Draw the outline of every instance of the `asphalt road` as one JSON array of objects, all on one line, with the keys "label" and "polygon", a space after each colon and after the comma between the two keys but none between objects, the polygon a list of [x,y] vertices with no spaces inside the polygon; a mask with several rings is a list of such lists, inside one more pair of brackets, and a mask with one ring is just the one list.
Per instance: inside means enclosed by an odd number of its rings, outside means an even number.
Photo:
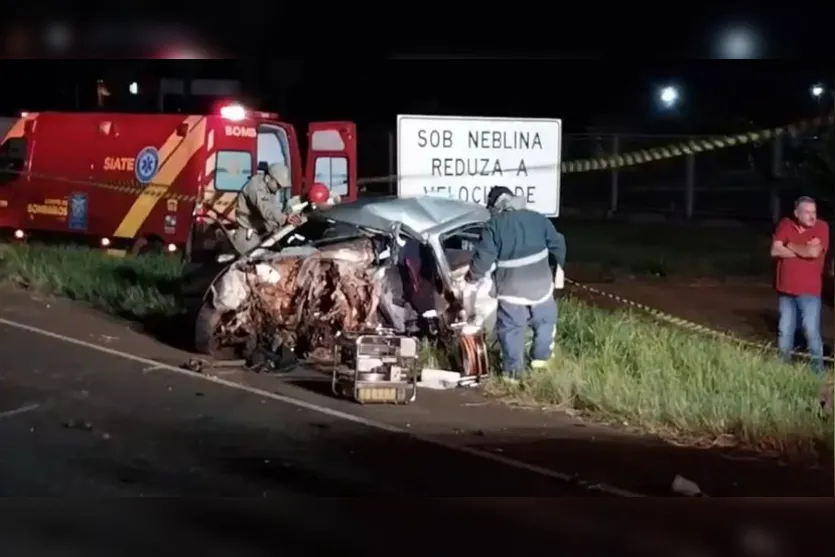
[{"label": "asphalt road", "polygon": [[499,495],[557,496],[586,494],[551,479],[398,434],[379,430],[234,389],[8,327],[0,327],[0,447],[0,496],[222,496],[267,497],[291,495],[342,496],[377,495],[472,496]]},{"label": "asphalt road", "polygon": [[[74,542],[58,544],[63,552],[82,545],[87,555],[108,551],[126,538],[111,533],[123,529],[141,536],[144,545],[158,536],[170,546],[174,538],[196,536],[203,549],[188,548],[210,554],[222,547],[246,556],[248,549],[236,536],[258,542],[255,551],[285,547],[332,550],[349,542],[364,547],[355,534],[365,531],[373,550],[394,528],[410,525],[408,506],[399,520],[394,503],[382,512],[341,507],[311,497],[404,495],[411,496],[524,495],[559,496],[587,494],[550,479],[414,439],[406,435],[382,431],[255,395],[10,327],[0,327],[0,497],[76,497],[65,511],[45,512],[34,507],[13,513],[14,520],[0,521],[0,547],[19,550],[10,554],[33,554],[28,544],[53,544],[52,532],[62,533]],[[434,518],[448,516],[448,528],[486,512],[503,528],[538,508],[534,500],[485,502],[447,499],[422,512]],[[126,509],[87,506],[84,499],[108,497],[203,497],[200,507],[170,504]],[[216,497],[253,497],[262,500],[262,508],[218,505]],[[395,541],[411,547],[417,533],[413,526],[398,533]],[[373,532],[379,523],[388,523],[384,532]]]},{"label": "asphalt road", "polygon": [[[0,324],[0,510],[7,510],[0,522],[0,555],[181,555],[185,551],[205,555],[286,555],[321,551],[343,554],[425,555],[429,552],[524,552],[559,549],[559,554],[673,555],[697,552],[721,530],[720,544],[740,549],[738,522],[762,510],[761,499],[748,509],[724,505],[703,510],[711,522],[700,522],[692,501],[650,516],[641,514],[635,501],[605,498],[537,474],[296,406]],[[789,514],[809,530],[830,513],[793,511]],[[11,498],[54,497],[40,500]]]}]

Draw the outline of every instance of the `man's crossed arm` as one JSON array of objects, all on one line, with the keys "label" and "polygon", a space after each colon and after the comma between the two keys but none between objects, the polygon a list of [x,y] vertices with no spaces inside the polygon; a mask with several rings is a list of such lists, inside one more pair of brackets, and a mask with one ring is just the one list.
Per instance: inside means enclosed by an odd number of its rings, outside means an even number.
[{"label": "man's crossed arm", "polygon": [[804,244],[797,244],[789,241],[791,224],[787,219],[783,219],[778,226],[774,234],[770,252],[771,256],[777,258],[792,258],[799,257],[805,259],[815,259],[819,257],[824,253],[828,251],[829,243],[829,230],[825,223],[820,228],[820,236],[814,238],[810,241]]},{"label": "man's crossed arm", "polygon": [[820,238],[814,238],[805,245],[801,244],[788,243],[786,247],[797,255],[798,257],[810,259],[815,259],[821,255],[823,249]]},{"label": "man's crossed arm", "polygon": [[785,243],[776,239],[772,244],[771,251],[771,256],[777,258],[790,258],[799,257],[807,259],[815,259],[821,255],[823,249],[819,238],[815,238],[806,244]]}]

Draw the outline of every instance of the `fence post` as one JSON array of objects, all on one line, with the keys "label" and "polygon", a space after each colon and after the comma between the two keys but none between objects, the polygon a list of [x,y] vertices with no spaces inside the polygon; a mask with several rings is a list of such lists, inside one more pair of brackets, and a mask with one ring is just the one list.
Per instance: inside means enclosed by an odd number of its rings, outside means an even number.
[{"label": "fence post", "polygon": [[395,154],[394,156],[395,148],[395,141],[394,134],[390,130],[387,134],[388,140],[388,157],[389,195],[397,195],[397,187],[395,173]]},{"label": "fence post", "polygon": [[[616,213],[618,204],[619,188],[619,171],[616,166],[611,172],[610,180],[610,204],[608,217],[612,218]],[[611,157],[618,157],[620,150],[619,139],[619,135],[615,134],[612,138],[611,153]]]},{"label": "fence post", "polygon": [[769,192],[772,223],[775,224],[779,221],[781,213],[781,201],[779,193],[779,186],[783,171],[783,136],[777,135],[771,143],[771,176]]},{"label": "fence post", "polygon": [[695,186],[696,176],[695,167],[695,153],[689,153],[686,157],[686,170],[685,193],[685,218],[688,220],[692,219],[694,208]]}]

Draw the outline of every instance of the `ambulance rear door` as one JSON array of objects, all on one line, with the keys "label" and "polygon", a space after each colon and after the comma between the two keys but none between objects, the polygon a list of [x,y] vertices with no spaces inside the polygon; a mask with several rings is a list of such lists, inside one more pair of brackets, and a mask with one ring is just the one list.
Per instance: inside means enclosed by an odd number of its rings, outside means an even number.
[{"label": "ambulance rear door", "polygon": [[250,119],[233,121],[214,115],[210,120],[212,124],[210,128],[207,146],[201,212],[228,226],[234,226],[234,209],[238,194],[255,171],[257,163],[256,152],[257,122]]},{"label": "ambulance rear door", "polygon": [[343,201],[352,201],[357,199],[357,151],[356,126],[353,122],[341,121],[332,122],[313,122],[308,125],[308,146],[305,171],[305,191],[314,183],[322,183],[330,189],[332,195],[339,195]]},{"label": "ambulance rear door", "polygon": [[32,178],[26,173],[30,170],[31,154],[33,146],[33,140],[30,136],[34,128],[34,120],[38,118],[36,114],[27,114],[17,118],[3,118],[1,123],[3,136],[0,146],[0,228],[18,228],[24,225],[23,221],[26,211],[26,189]]},{"label": "ambulance rear door", "polygon": [[298,145],[298,140],[292,126],[281,122],[264,120],[260,122],[257,129],[257,158],[258,164],[262,169],[276,163],[286,164],[290,174],[291,182],[290,192],[281,189],[277,194],[279,202],[283,205],[289,195],[299,195],[303,190],[302,186],[304,176],[301,157]]}]

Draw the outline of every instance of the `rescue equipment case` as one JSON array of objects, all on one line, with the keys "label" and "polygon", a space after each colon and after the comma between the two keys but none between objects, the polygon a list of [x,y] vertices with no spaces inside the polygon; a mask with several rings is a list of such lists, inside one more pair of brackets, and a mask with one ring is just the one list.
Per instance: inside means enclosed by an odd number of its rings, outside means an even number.
[{"label": "rescue equipment case", "polygon": [[412,337],[396,335],[392,330],[381,329],[370,332],[348,332],[340,334],[335,341],[333,358],[332,387],[334,395],[352,399],[360,404],[379,403],[408,404],[416,399],[419,369],[417,340]]}]

